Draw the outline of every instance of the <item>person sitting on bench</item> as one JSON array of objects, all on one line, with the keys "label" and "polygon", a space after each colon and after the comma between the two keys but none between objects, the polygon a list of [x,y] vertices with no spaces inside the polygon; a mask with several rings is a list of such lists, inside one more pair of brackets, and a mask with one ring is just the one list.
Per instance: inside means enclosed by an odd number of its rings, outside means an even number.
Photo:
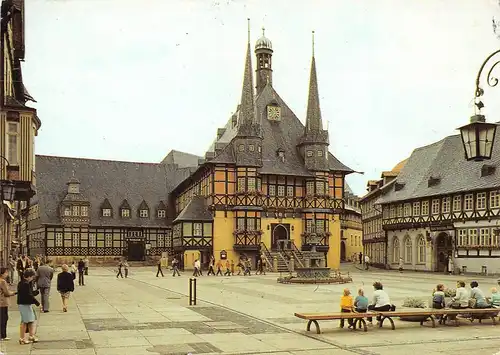
[{"label": "person sitting on bench", "polygon": [[[349,289],[345,288],[343,292],[343,296],[341,296],[340,302],[341,312],[344,313],[350,313],[352,312],[354,307],[353,302],[353,298]],[[353,319],[348,319],[348,327],[349,329],[353,327]],[[344,327],[344,318],[340,319],[340,328]]]},{"label": "person sitting on bench", "polygon": [[487,301],[485,296],[483,292],[478,286],[478,282],[473,280],[470,284],[471,289],[470,298],[476,300],[474,308],[478,308],[481,309],[486,308],[490,308],[490,304]]},{"label": "person sitting on bench", "polygon": [[463,309],[468,308],[469,302],[469,293],[465,288],[465,282],[463,281],[458,281],[457,283],[457,287],[455,296],[453,297],[451,303],[447,306],[454,309]]},{"label": "person sitting on bench", "polygon": [[[383,289],[382,283],[377,281],[373,284],[374,290],[373,295],[372,304],[368,305],[368,310],[379,311],[390,311],[392,307],[389,296]],[[373,325],[372,320],[372,316],[367,318],[369,325]],[[377,316],[377,321],[380,322],[380,316]]]}]

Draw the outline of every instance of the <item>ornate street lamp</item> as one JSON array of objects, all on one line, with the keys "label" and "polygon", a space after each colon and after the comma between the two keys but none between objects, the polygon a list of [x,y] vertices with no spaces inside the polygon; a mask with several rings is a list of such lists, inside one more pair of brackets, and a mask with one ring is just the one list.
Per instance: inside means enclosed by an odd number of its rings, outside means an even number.
[{"label": "ornate street lamp", "polygon": [[6,201],[13,202],[15,197],[15,186],[11,181],[7,181],[5,180],[1,182],[1,187],[0,185],[1,191],[1,197],[2,201]]},{"label": "ornate street lamp", "polygon": [[[479,112],[473,115],[470,120],[470,123],[459,128],[461,135],[465,153],[466,159],[469,160],[479,161],[491,159],[492,151],[496,132],[497,124],[491,123],[487,123],[485,116],[481,114],[481,110],[485,105],[480,99],[484,94],[484,90],[481,86],[480,81],[482,73],[487,64],[489,68],[486,78],[486,83],[491,87],[495,87],[499,83],[499,79],[493,76],[492,73],[496,66],[500,63],[500,59],[494,59],[495,56],[500,53],[499,49],[488,56],[481,66],[476,78],[475,100],[475,106]],[[498,28],[499,22],[493,18],[493,29],[496,35],[500,38]]]},{"label": "ornate street lamp", "polygon": [[[13,202],[15,197],[15,186],[13,182],[9,180],[0,180],[0,196],[1,200],[0,201],[6,201]],[[5,157],[0,155],[0,159],[4,160],[6,162],[6,166],[9,167],[9,162]]]}]

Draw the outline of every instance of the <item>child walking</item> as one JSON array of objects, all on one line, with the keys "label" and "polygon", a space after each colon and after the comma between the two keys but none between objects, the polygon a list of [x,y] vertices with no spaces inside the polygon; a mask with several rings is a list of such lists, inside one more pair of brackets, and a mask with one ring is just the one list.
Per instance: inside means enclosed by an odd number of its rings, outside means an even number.
[{"label": "child walking", "polygon": [[[341,312],[344,313],[350,313],[352,312],[354,307],[353,298],[348,288],[345,288],[343,292],[343,296],[341,296],[340,302]],[[348,327],[350,330],[353,326],[353,321],[352,319],[348,319]],[[344,328],[344,319],[340,319],[340,328]]]}]

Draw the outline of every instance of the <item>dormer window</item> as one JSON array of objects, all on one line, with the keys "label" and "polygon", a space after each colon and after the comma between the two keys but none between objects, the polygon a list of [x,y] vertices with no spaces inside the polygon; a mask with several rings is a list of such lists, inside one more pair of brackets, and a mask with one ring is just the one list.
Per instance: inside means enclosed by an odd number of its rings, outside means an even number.
[{"label": "dormer window", "polygon": [[238,148],[240,152],[242,152],[246,149],[245,148],[244,144],[240,144]]},{"label": "dormer window", "polygon": [[81,211],[81,216],[87,217],[88,215],[88,206],[81,206],[80,213]]},{"label": "dormer window", "polygon": [[307,157],[312,157],[313,155],[313,151],[312,150],[308,150],[307,153]]},{"label": "dormer window", "polygon": [[129,218],[130,216],[130,209],[126,208],[122,208],[121,211],[121,217],[124,218]]},{"label": "dormer window", "polygon": [[71,208],[69,206],[65,206],[64,209],[64,216],[71,216]]},{"label": "dormer window", "polygon": [[103,208],[102,211],[102,216],[105,217],[111,217],[111,209],[109,208]]},{"label": "dormer window", "polygon": [[255,146],[252,144],[250,144],[249,147],[249,151],[252,152],[255,150]]},{"label": "dormer window", "polygon": [[139,214],[141,218],[148,218],[148,210],[146,209],[142,209],[138,212],[140,212]]},{"label": "dormer window", "polygon": [[166,211],[162,209],[161,209],[157,211],[157,217],[160,218],[165,218],[166,216]]},{"label": "dormer window", "polygon": [[79,216],[80,214],[80,206],[72,206],[72,215],[75,216]]},{"label": "dormer window", "polygon": [[318,157],[322,157],[323,155],[323,151],[322,150],[318,150],[317,153],[317,155]]}]

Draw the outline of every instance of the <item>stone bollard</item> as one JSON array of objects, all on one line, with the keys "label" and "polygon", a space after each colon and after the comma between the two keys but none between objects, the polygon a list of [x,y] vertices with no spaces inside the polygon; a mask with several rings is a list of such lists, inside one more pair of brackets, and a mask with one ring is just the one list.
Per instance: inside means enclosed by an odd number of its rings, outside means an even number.
[{"label": "stone bollard", "polygon": [[295,268],[295,261],[292,257],[290,260],[289,267],[290,270],[289,270],[291,274],[294,270]]},{"label": "stone bollard", "polygon": [[278,272],[278,260],[277,256],[274,256],[273,259],[273,272]]}]

